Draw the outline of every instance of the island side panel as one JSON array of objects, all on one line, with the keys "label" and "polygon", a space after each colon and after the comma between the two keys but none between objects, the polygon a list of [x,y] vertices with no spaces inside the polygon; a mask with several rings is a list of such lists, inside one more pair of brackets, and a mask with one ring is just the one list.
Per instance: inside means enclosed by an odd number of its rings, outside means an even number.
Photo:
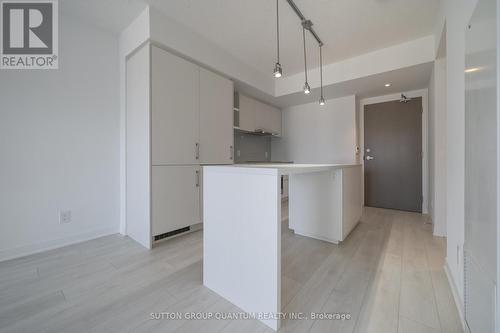
[{"label": "island side panel", "polygon": [[341,187],[342,181],[342,169],[327,170],[329,171],[294,174],[290,174],[289,179],[289,227],[297,234],[330,242],[337,244],[342,238],[342,191]]},{"label": "island side panel", "polygon": [[361,187],[362,171],[361,166],[353,166],[355,167],[344,168],[342,174],[342,203],[343,219],[342,242],[348,235],[354,229],[361,219],[363,206],[362,199]]},{"label": "island side panel", "polygon": [[[241,168],[217,166],[204,167],[203,187],[204,219],[204,247],[203,284],[246,312],[260,314],[278,314],[281,310],[281,201],[279,187],[279,175],[276,169]],[[263,323],[276,331],[279,327],[278,318],[266,319],[260,318]]]}]

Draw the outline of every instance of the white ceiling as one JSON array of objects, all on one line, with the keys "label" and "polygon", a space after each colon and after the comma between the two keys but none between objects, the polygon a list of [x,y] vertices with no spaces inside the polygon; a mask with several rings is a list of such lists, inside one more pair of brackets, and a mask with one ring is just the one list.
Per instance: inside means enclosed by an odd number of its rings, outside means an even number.
[{"label": "white ceiling", "polygon": [[[115,33],[122,31],[148,4],[169,18],[191,29],[265,75],[270,75],[274,66],[276,50],[275,17],[275,0],[60,0],[61,11],[84,19]],[[439,0],[294,0],[303,14],[314,22],[314,28],[325,43],[323,55],[325,64],[334,62],[432,34]],[[328,87],[324,97],[331,98],[349,94],[365,97],[426,87],[430,74],[430,68],[428,64],[421,67],[409,68],[352,81]],[[285,75],[303,72],[302,32],[299,20],[284,0],[280,0],[281,60]],[[241,87],[242,90],[255,91],[255,96],[281,106],[307,102],[303,93],[276,99],[250,87]],[[311,35],[307,34],[308,46],[308,68],[317,67],[319,63],[317,45]],[[393,82],[392,87],[388,89],[382,86],[384,82]],[[317,98],[312,94],[308,98],[312,100]]]},{"label": "white ceiling", "polygon": [[118,34],[132,22],[147,5],[147,4],[140,0],[59,0],[59,7],[61,12],[83,19],[112,32]]},{"label": "white ceiling", "polygon": [[[313,21],[315,29],[325,44],[323,51],[324,63],[330,63],[432,34],[434,29],[434,22],[439,0],[295,0],[297,5],[306,17]],[[180,22],[231,53],[244,62],[264,73],[271,73],[274,65],[276,51],[275,0],[144,0],[172,19]],[[298,19],[285,0],[279,0],[280,5],[281,47],[281,60],[285,73],[292,74],[303,71],[302,29]],[[312,36],[307,35],[308,45],[309,66],[317,68],[319,60],[318,50]]]},{"label": "white ceiling", "polygon": [[[275,13],[275,0],[61,0],[61,10],[89,18],[94,22],[115,32],[121,31],[148,3],[168,17],[184,25],[263,73],[271,73],[274,65],[276,52]],[[334,62],[417,38],[432,34],[439,0],[294,0],[306,17],[314,21],[314,28],[325,43],[324,50],[324,63]],[[281,61],[286,75],[303,71],[302,32],[299,21],[285,0],[279,0],[280,5],[281,47]],[[308,35],[308,61],[310,68],[317,67],[319,62],[317,48],[312,36]]]}]

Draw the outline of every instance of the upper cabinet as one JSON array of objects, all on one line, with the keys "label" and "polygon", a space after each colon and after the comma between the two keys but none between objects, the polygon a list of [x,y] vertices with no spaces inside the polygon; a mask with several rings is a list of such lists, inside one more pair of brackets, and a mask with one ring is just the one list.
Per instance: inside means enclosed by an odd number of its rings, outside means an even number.
[{"label": "upper cabinet", "polygon": [[256,126],[255,123],[255,100],[248,97],[244,95],[239,94],[239,128],[244,131],[248,131],[251,132],[255,131]]},{"label": "upper cabinet", "polygon": [[254,114],[255,120],[255,129],[259,131],[261,130],[265,130],[266,132],[270,131],[269,126],[270,112],[270,107],[267,105],[259,101],[255,101],[255,110]]},{"label": "upper cabinet", "polygon": [[271,131],[277,136],[281,136],[282,134],[282,113],[280,109],[273,107],[271,107],[270,126]]},{"label": "upper cabinet", "polygon": [[198,163],[199,127],[199,67],[185,60],[156,47],[152,46],[152,57],[151,74],[152,90],[151,99],[152,103],[151,122],[152,131],[151,135],[152,141],[152,165],[165,165],[194,164]]},{"label": "upper cabinet", "polygon": [[151,157],[152,165],[229,164],[233,164],[233,83],[229,80],[170,53],[156,46],[152,46],[151,79],[152,86],[151,99]]},{"label": "upper cabinet", "polygon": [[279,109],[256,100],[255,115],[255,122],[256,130],[261,130],[273,134],[273,136],[281,136],[281,110]]},{"label": "upper cabinet", "polygon": [[200,162],[203,164],[231,164],[233,161],[233,139],[233,82],[221,76],[200,67]]},{"label": "upper cabinet", "polygon": [[239,94],[239,129],[250,132],[261,131],[271,133],[275,136],[281,136],[281,110],[269,105],[249,97]]}]

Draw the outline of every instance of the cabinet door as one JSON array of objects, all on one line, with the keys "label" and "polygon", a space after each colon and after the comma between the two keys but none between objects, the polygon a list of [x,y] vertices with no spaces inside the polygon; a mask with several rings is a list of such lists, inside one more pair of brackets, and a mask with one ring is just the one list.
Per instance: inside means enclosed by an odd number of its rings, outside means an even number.
[{"label": "cabinet door", "polygon": [[270,131],[268,121],[268,106],[265,104],[259,101],[255,100],[255,128],[258,130],[264,130],[268,132]]},{"label": "cabinet door", "polygon": [[255,101],[255,125],[256,129],[261,129],[279,136],[281,133],[281,110],[267,104],[263,103],[259,101]]},{"label": "cabinet door", "polygon": [[246,96],[239,94],[239,115],[240,119],[239,124],[240,129],[244,131],[254,132],[256,128],[255,123],[255,100]]},{"label": "cabinet door", "polygon": [[273,107],[270,107],[270,115],[269,119],[270,123],[270,129],[273,134],[277,136],[281,136],[282,132],[282,127],[281,110],[277,108]]},{"label": "cabinet door", "polygon": [[233,163],[233,82],[221,76],[207,70],[200,68],[200,158],[201,163],[206,164],[229,164]]},{"label": "cabinet door", "polygon": [[151,122],[152,130],[152,165],[193,164],[199,163],[197,156],[199,137],[199,70],[198,66],[158,48],[152,46],[152,118]]},{"label": "cabinet door", "polygon": [[161,234],[202,222],[201,216],[200,203],[201,170],[199,166],[153,166],[151,183],[152,189],[152,236]]}]

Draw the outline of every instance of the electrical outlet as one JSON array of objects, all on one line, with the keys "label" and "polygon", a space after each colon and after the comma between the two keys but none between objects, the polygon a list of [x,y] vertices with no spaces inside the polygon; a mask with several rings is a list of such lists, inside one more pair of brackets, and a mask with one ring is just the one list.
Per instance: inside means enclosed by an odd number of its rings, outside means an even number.
[{"label": "electrical outlet", "polygon": [[266,150],[265,154],[265,158],[268,158],[268,152]]},{"label": "electrical outlet", "polygon": [[240,157],[241,155],[241,151],[239,150],[237,150],[237,156]]},{"label": "electrical outlet", "polygon": [[70,210],[66,210],[64,211],[60,211],[59,214],[59,223],[62,224],[70,223],[71,221],[71,212]]}]

